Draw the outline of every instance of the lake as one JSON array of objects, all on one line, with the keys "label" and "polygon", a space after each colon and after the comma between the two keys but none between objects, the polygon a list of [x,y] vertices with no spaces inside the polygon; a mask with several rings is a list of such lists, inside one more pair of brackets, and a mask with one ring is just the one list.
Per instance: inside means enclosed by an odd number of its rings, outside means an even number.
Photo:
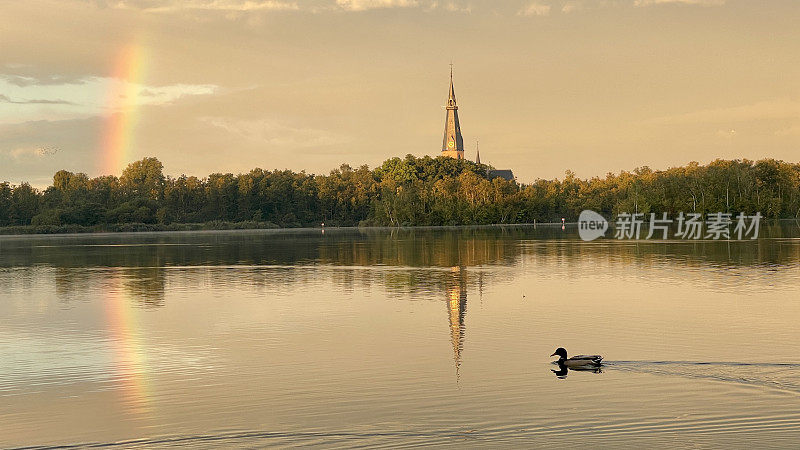
[{"label": "lake", "polygon": [[[108,444],[163,447],[366,446],[492,446],[568,445],[711,447],[787,447],[800,440],[800,232],[794,222],[765,227],[756,241],[580,241],[574,226],[388,229],[280,230],[0,237],[0,446]],[[601,371],[558,372],[549,355],[561,345],[571,353],[600,353],[607,360]]]}]

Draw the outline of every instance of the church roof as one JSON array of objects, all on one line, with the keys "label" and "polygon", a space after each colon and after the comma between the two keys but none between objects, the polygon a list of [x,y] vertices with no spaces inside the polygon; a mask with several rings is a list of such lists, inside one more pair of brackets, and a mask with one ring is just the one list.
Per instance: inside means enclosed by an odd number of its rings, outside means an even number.
[{"label": "church roof", "polygon": [[488,171],[488,176],[489,180],[499,177],[504,179],[508,181],[514,181],[515,178],[511,169],[494,169]]}]

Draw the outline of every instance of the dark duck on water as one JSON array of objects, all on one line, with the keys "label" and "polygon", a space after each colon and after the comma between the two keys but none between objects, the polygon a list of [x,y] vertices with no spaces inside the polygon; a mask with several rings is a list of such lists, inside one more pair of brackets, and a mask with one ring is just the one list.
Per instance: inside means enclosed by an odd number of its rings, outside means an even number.
[{"label": "dark duck on water", "polygon": [[593,367],[599,367],[603,358],[601,355],[579,355],[568,358],[567,352],[565,348],[560,347],[550,356],[559,356],[558,364],[570,368]]}]

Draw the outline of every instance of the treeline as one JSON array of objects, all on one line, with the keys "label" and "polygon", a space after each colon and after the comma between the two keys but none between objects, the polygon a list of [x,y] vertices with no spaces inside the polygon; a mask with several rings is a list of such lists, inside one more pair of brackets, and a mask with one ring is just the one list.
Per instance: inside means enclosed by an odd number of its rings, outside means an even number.
[{"label": "treeline", "polygon": [[705,166],[695,163],[662,171],[645,168],[581,180],[568,170],[564,179],[538,180],[529,185],[488,176],[490,167],[459,159],[406,156],[391,159],[374,169],[344,165],[326,175],[314,175],[299,171],[254,169],[244,174],[216,173],[204,178],[183,175],[175,178],[163,174],[163,165],[153,157],[131,163],[120,176],[89,177],[85,174],[60,171],[54,175],[52,186],[40,191],[25,183],[16,186],[0,182],[0,226],[64,227],[69,225],[105,229],[126,229],[121,224],[142,224],[147,228],[179,229],[178,224],[218,223],[221,228],[244,222],[254,227],[277,226],[289,227],[329,225],[334,226],[374,225],[391,226],[489,224],[545,222],[574,221],[582,209],[592,209],[608,216],[623,212],[760,212],[768,218],[796,218],[800,213],[800,165],[773,160],[717,160]]}]

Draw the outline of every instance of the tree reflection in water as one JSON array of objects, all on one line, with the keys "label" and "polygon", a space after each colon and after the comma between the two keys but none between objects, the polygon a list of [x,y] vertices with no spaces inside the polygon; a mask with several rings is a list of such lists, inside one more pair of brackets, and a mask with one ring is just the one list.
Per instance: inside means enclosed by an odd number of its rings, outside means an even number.
[{"label": "tree reflection in water", "polygon": [[[573,225],[562,226],[458,227],[398,229],[327,229],[325,235],[316,230],[276,230],[164,233],[133,233],[56,236],[0,236],[0,269],[21,271],[12,282],[26,284],[40,278],[40,271],[51,272],[56,294],[61,302],[78,301],[99,282],[123,291],[133,306],[156,309],[166,304],[168,281],[182,276],[181,285],[199,289],[243,282],[264,292],[291,292],[303,285],[323,281],[346,293],[357,289],[367,291],[375,284],[395,299],[445,301],[457,381],[464,356],[465,324],[468,291],[481,292],[484,283],[513,283],[520,270],[546,277],[554,274],[568,278],[585,276],[588,268],[612,271],[618,266],[651,267],[677,262],[696,270],[673,272],[685,283],[690,276],[705,284],[749,282],[756,277],[771,277],[796,271],[800,257],[800,246],[785,244],[799,234],[794,222],[765,224],[760,240],[740,242],[714,241],[622,241],[603,239],[588,243],[581,242]],[[552,373],[566,378],[569,369],[560,367]],[[0,279],[0,291],[11,281],[9,277]],[[667,281],[673,273],[665,270],[661,274]]]}]

